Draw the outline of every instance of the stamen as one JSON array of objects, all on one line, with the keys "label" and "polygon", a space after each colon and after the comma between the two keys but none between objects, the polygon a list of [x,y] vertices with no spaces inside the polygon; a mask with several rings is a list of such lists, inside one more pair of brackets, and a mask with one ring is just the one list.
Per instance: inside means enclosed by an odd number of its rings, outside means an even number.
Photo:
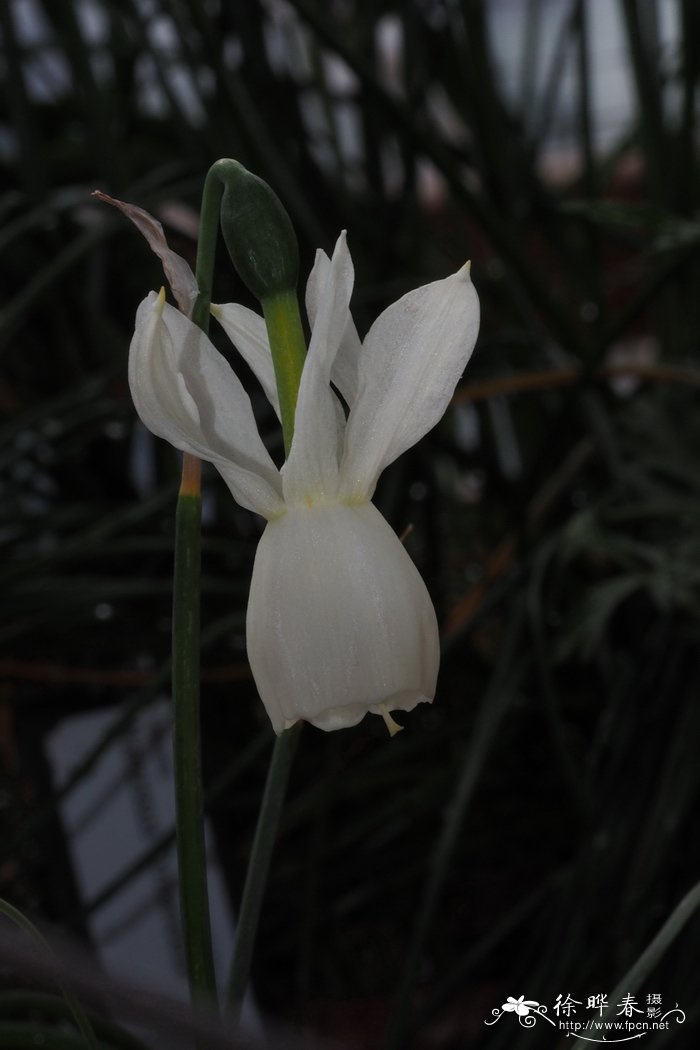
[{"label": "stamen", "polygon": [[389,733],[392,738],[394,736],[404,728],[404,727],[398,724],[392,717],[384,703],[382,703],[378,705],[379,707],[379,711],[387,727]]}]

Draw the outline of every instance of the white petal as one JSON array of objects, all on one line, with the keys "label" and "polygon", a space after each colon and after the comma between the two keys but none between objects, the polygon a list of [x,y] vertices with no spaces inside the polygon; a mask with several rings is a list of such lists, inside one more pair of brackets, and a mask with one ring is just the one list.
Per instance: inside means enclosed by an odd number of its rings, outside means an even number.
[{"label": "white petal", "polygon": [[471,281],[468,264],[451,277],[422,287],[404,296],[381,314],[370,330],[364,342],[360,362],[358,394],[347,423],[344,460],[341,464],[340,495],[351,500],[371,498],[380,472],[436,424],[444,413],[473,349],[479,327],[479,302]]},{"label": "white petal", "polygon": [[238,503],[267,517],[273,517],[283,512],[280,475],[259,436],[248,396],[229,365],[200,330],[180,312],[165,303],[164,295],[152,292],[139,306],[129,359],[129,383],[137,412],[149,429],[178,448],[213,463],[221,473]]},{"label": "white petal", "polygon": [[217,320],[257,378],[279,418],[280,414],[279,401],[274,371],[274,367],[264,318],[253,311],[239,304],[230,303],[219,305],[212,304],[211,313]]},{"label": "white petal", "polygon": [[190,317],[198,295],[198,289],[195,277],[188,262],[169,248],[161,223],[142,208],[114,198],[95,190],[92,195],[117,208],[131,220],[147,241],[148,245],[161,261],[166,278],[181,311]]},{"label": "white petal", "polygon": [[[347,405],[352,406],[357,395],[359,359],[362,347],[355,325],[349,313],[346,325],[331,371],[331,379],[342,395]],[[329,258],[323,250],[319,249],[306,287],[306,305],[307,313],[312,330],[315,326],[322,291],[329,272],[331,263]]]},{"label": "white petal", "polygon": [[309,502],[321,497],[334,495],[338,480],[338,402],[330,387],[331,370],[349,315],[348,306],[353,284],[353,266],[343,233],[338,240],[320,297],[309,347],[302,374],[295,415],[295,429],[291,450],[283,470],[284,495],[286,503]]},{"label": "white petal", "polygon": [[310,507],[291,507],[286,515],[268,524],[258,546],[253,573],[247,619],[248,654],[258,690],[277,734],[302,718],[326,730],[357,724],[368,711],[410,710],[419,702],[433,700],[439,660],[439,643],[435,613],[423,581],[405,549],[373,504],[351,507],[331,502]]}]

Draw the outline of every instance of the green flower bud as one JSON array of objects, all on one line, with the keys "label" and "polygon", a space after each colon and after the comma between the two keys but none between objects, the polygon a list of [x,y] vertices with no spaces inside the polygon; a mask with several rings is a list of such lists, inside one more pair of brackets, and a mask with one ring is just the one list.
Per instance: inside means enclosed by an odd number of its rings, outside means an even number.
[{"label": "green flower bud", "polygon": [[252,293],[262,302],[274,296],[295,291],[298,277],[299,257],[297,240],[289,217],[278,197],[264,181],[249,172],[237,161],[224,159],[217,162],[213,169],[224,186],[220,215],[222,231],[228,252],[239,275]]}]

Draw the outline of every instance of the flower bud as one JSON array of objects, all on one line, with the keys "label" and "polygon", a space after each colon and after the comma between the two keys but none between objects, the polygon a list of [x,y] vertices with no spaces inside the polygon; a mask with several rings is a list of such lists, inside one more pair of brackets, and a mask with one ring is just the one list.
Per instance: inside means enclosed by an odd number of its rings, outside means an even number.
[{"label": "flower bud", "polygon": [[229,254],[239,275],[252,293],[262,302],[281,293],[295,292],[297,283],[299,260],[297,239],[288,215],[277,196],[263,180],[250,173],[237,161],[225,159],[217,162],[214,169],[224,185],[220,214],[222,231]]}]

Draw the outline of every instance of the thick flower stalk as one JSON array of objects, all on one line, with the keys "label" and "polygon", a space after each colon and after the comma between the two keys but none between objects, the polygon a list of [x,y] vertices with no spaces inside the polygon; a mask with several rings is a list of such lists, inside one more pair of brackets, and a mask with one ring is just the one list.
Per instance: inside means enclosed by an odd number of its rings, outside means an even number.
[{"label": "thick flower stalk", "polygon": [[[382,313],[361,343],[348,309],[353,283],[352,262],[343,233],[331,258],[319,250],[307,285],[306,304],[312,334],[298,392],[291,449],[281,471],[275,466],[259,435],[249,399],[235,373],[204,334],[189,319],[166,303],[164,293],[151,293],[139,307],[129,361],[129,381],[137,410],[146,427],[178,448],[214,463],[238,503],[268,519],[255,559],[247,617],[247,649],[256,684],[277,734],[302,718],[325,730],[354,725],[369,711],[380,714],[395,729],[390,711],[407,710],[434,697],[439,660],[436,615],[423,581],[401,543],[371,501],[381,471],[433,427],[442,416],[475,344],[480,310],[467,265],[452,276],[408,293]],[[255,374],[279,416],[279,408],[272,357],[263,318],[241,305],[212,306],[213,313]]]}]

